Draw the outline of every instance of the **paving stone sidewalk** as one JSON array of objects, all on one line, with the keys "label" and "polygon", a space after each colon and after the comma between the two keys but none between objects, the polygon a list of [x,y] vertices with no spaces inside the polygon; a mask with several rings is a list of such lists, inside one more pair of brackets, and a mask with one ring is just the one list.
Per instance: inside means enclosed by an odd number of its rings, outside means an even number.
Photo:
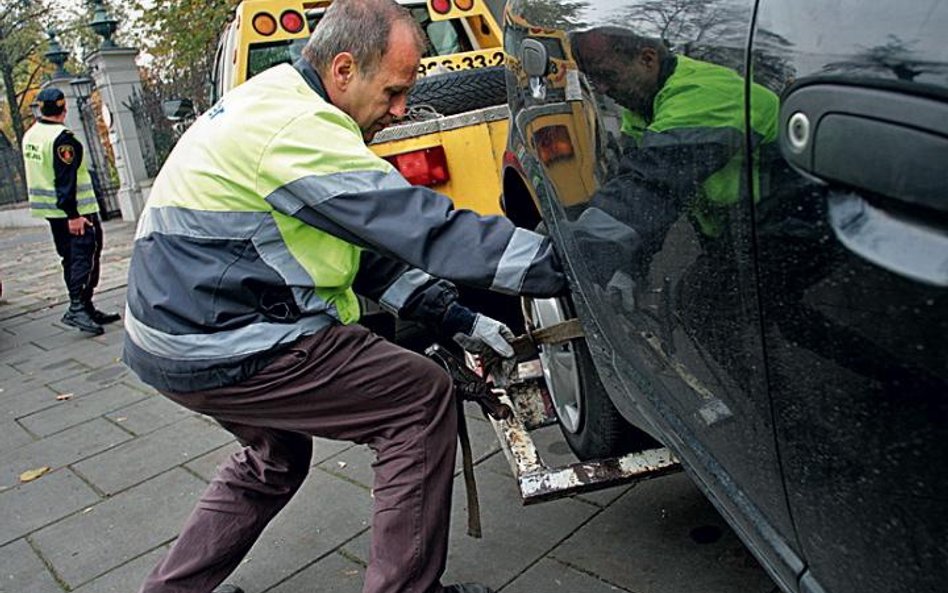
[{"label": "paving stone sidewalk", "polygon": [[[66,298],[60,271],[47,228],[0,230],[2,298],[0,302],[0,593],[134,593],[149,570],[167,548],[219,462],[238,448],[231,435],[206,418],[179,408],[142,383],[121,364],[122,324],[110,325],[103,336],[88,337],[59,323]],[[684,474],[525,508],[520,506],[509,470],[489,425],[472,408],[469,412],[483,516],[484,538],[477,541],[464,535],[465,509],[462,481],[457,480],[446,582],[478,580],[507,593],[604,592],[669,593],[771,593],[775,587]],[[358,593],[368,556],[372,453],[363,447],[317,439],[311,474],[301,491],[274,521],[231,580],[252,593]],[[124,285],[134,228],[130,223],[105,222],[106,247],[97,304],[103,309],[124,311]],[[570,458],[555,428],[540,435],[541,452],[556,462]],[[721,537],[703,545],[693,536],[696,527],[717,529]],[[34,481],[20,482],[22,472],[45,467],[50,470]]]}]

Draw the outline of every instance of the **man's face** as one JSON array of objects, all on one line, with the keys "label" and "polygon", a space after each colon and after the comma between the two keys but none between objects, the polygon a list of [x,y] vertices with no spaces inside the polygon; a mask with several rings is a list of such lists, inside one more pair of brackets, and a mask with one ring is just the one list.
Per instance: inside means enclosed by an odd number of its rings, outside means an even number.
[{"label": "man's face", "polygon": [[643,114],[651,113],[653,100],[658,90],[659,59],[654,49],[646,48],[632,60],[624,59],[613,52],[605,51],[587,60],[590,65],[586,75],[597,92],[608,95],[624,107]]},{"label": "man's face", "polygon": [[347,103],[345,110],[357,123],[362,131],[366,142],[370,141],[377,133],[405,114],[407,109],[407,96],[415,81],[421,56],[419,52],[411,29],[403,23],[396,23],[391,30],[388,49],[375,70],[366,77],[359,70],[354,73],[346,91]]},{"label": "man's face", "polygon": [[629,109],[644,114],[651,112],[653,99],[657,90],[657,77],[637,61],[627,65],[622,76],[611,79],[607,84],[607,93],[618,102]]}]

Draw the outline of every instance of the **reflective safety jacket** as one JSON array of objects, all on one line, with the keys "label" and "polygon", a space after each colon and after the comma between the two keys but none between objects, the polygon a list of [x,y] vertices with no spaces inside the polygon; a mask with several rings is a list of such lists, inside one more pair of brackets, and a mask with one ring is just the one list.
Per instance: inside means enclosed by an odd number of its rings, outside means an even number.
[{"label": "reflective safety jacket", "polygon": [[[34,124],[24,135],[22,146],[31,216],[43,218],[66,218],[95,213],[99,211],[87,165],[81,154],[81,144],[63,124],[43,121]],[[57,183],[56,172],[57,166],[68,171],[69,179]]]},{"label": "reflective safety jacket", "polygon": [[[703,235],[714,237],[722,232],[722,209],[734,204],[744,195],[749,197],[744,179],[745,113],[744,78],[727,67],[676,55],[673,69],[654,99],[650,116],[646,117],[628,110],[623,111],[622,132],[633,139],[638,147],[636,155],[642,162],[634,167],[646,169],[645,178],[667,187],[676,198],[696,196],[690,209]],[[775,94],[759,84],[751,83],[750,140],[756,162],[762,144],[776,142],[779,99]],[[759,185],[759,175],[756,169],[753,176],[755,186]]]},{"label": "reflective safety jacket", "polygon": [[319,79],[307,65],[273,67],[231,91],[194,123],[179,141],[155,182],[137,230],[130,266],[127,296],[125,362],[147,383],[167,392],[187,392],[237,383],[260,369],[284,346],[333,324],[357,322],[360,312],[353,285],[391,311],[409,317],[423,311],[429,320],[437,320],[455,298],[454,286],[442,279],[503,292],[548,296],[565,290],[565,280],[548,238],[515,227],[503,217],[482,217],[470,211],[454,210],[448,198],[426,188],[410,186],[394,168],[367,148],[355,121],[327,101]]}]

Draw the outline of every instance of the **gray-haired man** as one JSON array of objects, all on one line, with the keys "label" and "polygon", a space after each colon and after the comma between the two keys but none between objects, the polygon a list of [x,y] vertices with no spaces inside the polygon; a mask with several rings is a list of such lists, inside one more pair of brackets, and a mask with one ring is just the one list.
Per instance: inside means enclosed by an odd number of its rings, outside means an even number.
[{"label": "gray-haired man", "polygon": [[428,323],[470,350],[492,349],[511,356],[509,328],[459,305],[452,281],[512,293],[552,296],[565,290],[565,280],[549,241],[500,219],[452,209],[449,199],[425,188],[412,187],[364,142],[404,113],[423,49],[422,35],[408,12],[390,0],[336,0],[323,17],[299,63],[274,67],[232,91],[196,122],[180,140],[155,183],[139,227],[129,273],[125,360],[142,379],[182,405],[215,418],[245,446],[221,466],[171,550],[147,579],[142,593],[208,593],[233,571],[269,521],[299,489],[310,466],[313,435],[367,444],[376,454],[371,553],[364,583],[364,593],[484,593],[483,585],[440,585],[445,566],[457,423],[451,380],[434,362],[387,342],[361,326],[355,292],[376,300],[396,314]]}]

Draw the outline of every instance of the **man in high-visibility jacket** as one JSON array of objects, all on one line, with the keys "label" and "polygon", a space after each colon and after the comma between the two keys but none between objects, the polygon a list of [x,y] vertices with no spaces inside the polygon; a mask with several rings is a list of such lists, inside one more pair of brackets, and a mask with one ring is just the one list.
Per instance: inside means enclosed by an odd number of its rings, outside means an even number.
[{"label": "man in high-visibility jacket", "polygon": [[[675,54],[659,39],[641,36],[625,27],[602,26],[574,34],[570,39],[576,61],[593,87],[623,106],[622,131],[630,144],[619,166],[618,178],[596,198],[612,207],[617,218],[657,227],[662,231],[645,230],[645,234],[663,236],[664,227],[674,221],[683,207],[688,209],[697,229],[706,238],[716,238],[723,232],[733,206],[751,193],[746,183],[744,165],[745,137],[750,139],[753,156],[758,157],[762,148],[776,142],[779,99],[772,91],[756,83],[750,83],[750,131],[745,133],[745,81],[737,72],[720,65]],[[757,167],[752,173],[755,187],[761,182]],[[623,211],[629,208],[648,208],[648,211]],[[635,200],[621,193],[636,194]]]},{"label": "man in high-visibility jacket", "polygon": [[125,361],[143,380],[180,405],[213,417],[245,446],[221,466],[172,548],[143,584],[142,593],[208,593],[233,571],[272,517],[290,500],[308,474],[314,435],[368,445],[376,454],[371,553],[365,576],[364,593],[485,593],[484,585],[441,585],[445,566],[457,423],[451,379],[433,361],[389,343],[360,326],[356,291],[402,317],[425,322],[470,350],[512,356],[510,329],[459,304],[454,282],[515,294],[553,296],[566,290],[565,278],[548,238],[512,226],[507,219],[454,210],[449,199],[427,188],[410,186],[393,167],[370,151],[364,143],[406,111],[406,96],[413,84],[424,47],[423,38],[409,12],[392,0],[335,0],[316,27],[300,61],[268,69],[227,94],[184,133],[155,181],[139,226],[130,265],[127,296]]},{"label": "man in high-visibility jacket", "polygon": [[70,301],[70,305],[61,321],[82,331],[98,335],[103,333],[102,325],[120,320],[119,314],[100,312],[92,303],[93,294],[99,278],[99,263],[102,246],[102,229],[98,215],[99,210],[80,141],[63,124],[66,117],[66,103],[64,95],[60,90],[51,87],[42,90],[36,97],[41,116],[24,135],[22,146],[31,212],[33,216],[48,219],[57,252],[60,257]]},{"label": "man in high-visibility jacket", "polygon": [[772,154],[778,135],[779,98],[771,91],[724,66],[674,53],[660,39],[645,37],[626,27],[608,25],[577,32],[569,38],[575,61],[595,90],[609,96],[623,107],[621,131],[627,142],[614,176],[604,182],[576,218],[576,231],[589,253],[617,253],[613,258],[593,258],[589,267],[607,294],[612,293],[624,309],[634,308],[649,279],[653,256],[664,248],[669,231],[685,215],[691,221],[701,251],[693,260],[675,253],[676,264],[663,261],[665,266],[683,265],[675,293],[678,297],[677,315],[709,353],[739,381],[752,376],[747,357],[733,346],[733,320],[743,316],[741,299],[733,298],[739,282],[741,255],[734,247],[747,243],[749,202],[757,196],[770,168],[760,156]]}]

